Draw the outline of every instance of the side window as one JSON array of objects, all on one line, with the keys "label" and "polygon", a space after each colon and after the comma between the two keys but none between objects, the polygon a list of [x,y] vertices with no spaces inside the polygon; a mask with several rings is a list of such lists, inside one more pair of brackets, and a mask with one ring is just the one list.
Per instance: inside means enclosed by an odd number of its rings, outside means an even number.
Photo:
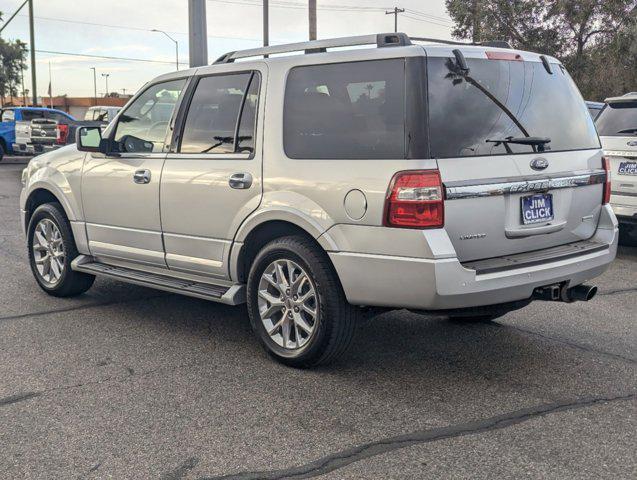
[{"label": "side window", "polygon": [[0,121],[5,122],[11,122],[15,120],[15,114],[14,110],[3,110],[1,116]]},{"label": "side window", "polygon": [[[126,110],[120,117],[115,130],[114,141],[122,143],[123,151],[128,152],[160,152],[164,151],[166,133],[177,101],[186,81],[185,79],[180,79],[153,85],[143,92]],[[97,111],[95,118],[100,117]]]},{"label": "side window", "polygon": [[[221,153],[250,152],[254,151],[254,134],[259,86],[259,75],[250,73],[235,74],[204,77],[199,80],[192,98],[185,122],[179,152],[184,153],[217,154]],[[239,128],[236,127],[239,120]]]},{"label": "side window", "polygon": [[60,113],[54,112],[47,112],[47,117],[59,123],[68,123],[69,121],[68,117]]},{"label": "side window", "polygon": [[290,71],[286,85],[284,109],[284,148],[289,158],[342,159],[352,159],[405,158],[405,59],[400,59],[383,60],[296,67]]}]

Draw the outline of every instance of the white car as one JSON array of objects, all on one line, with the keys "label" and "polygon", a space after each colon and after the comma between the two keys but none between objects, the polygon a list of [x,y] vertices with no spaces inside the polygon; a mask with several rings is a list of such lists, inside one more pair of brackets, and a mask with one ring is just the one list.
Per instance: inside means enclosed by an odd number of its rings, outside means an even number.
[{"label": "white car", "polygon": [[619,221],[622,238],[627,243],[636,243],[637,237],[637,92],[632,92],[619,97],[614,97],[606,99],[607,104],[595,121],[605,154],[610,162],[613,187],[611,194],[611,205]]}]

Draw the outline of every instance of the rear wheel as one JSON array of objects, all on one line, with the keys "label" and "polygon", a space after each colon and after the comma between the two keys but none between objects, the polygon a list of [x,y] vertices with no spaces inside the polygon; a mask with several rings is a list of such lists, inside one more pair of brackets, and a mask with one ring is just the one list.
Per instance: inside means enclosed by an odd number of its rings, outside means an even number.
[{"label": "rear wheel", "polygon": [[348,303],[336,274],[326,254],[310,240],[298,235],[276,239],[266,245],[257,255],[249,273],[247,294],[249,315],[252,327],[267,352],[280,362],[294,367],[307,368],[334,361],[345,352],[352,339],[359,310]]},{"label": "rear wheel", "polygon": [[70,225],[64,214],[60,205],[54,203],[40,205],[34,212],[30,220],[28,230],[28,250],[31,269],[38,284],[45,292],[53,296],[66,297],[78,295],[88,290],[93,284],[95,276],[71,270],[71,263],[79,254],[75,244]]},{"label": "rear wheel", "polygon": [[0,160],[1,162],[3,158],[6,153],[5,150],[4,146],[2,142],[0,142]]},{"label": "rear wheel", "polygon": [[620,223],[619,228],[619,244],[627,246],[637,246],[637,225],[626,225]]}]

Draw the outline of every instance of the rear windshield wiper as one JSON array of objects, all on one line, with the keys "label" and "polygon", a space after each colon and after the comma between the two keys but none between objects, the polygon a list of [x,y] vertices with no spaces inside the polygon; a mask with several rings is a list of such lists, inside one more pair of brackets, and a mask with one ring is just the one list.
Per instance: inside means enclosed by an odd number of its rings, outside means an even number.
[{"label": "rear windshield wiper", "polygon": [[637,134],[637,128],[630,128],[628,129],[624,129],[617,132],[617,134],[630,133],[632,133]]},{"label": "rear windshield wiper", "polygon": [[513,144],[528,145],[532,146],[534,151],[537,146],[537,151],[541,152],[545,151],[545,145],[551,142],[551,138],[541,137],[514,137],[510,136],[502,139],[487,139],[486,142],[495,144],[495,146],[503,145],[508,153],[513,153],[509,145],[509,144]]}]

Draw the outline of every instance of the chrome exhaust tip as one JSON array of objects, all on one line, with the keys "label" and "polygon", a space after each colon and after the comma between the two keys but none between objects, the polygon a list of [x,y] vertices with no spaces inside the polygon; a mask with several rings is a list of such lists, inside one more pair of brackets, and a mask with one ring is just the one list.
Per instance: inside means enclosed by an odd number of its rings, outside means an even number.
[{"label": "chrome exhaust tip", "polygon": [[597,286],[579,285],[574,287],[573,287],[566,290],[566,295],[567,301],[588,301],[594,298],[598,290]]}]

